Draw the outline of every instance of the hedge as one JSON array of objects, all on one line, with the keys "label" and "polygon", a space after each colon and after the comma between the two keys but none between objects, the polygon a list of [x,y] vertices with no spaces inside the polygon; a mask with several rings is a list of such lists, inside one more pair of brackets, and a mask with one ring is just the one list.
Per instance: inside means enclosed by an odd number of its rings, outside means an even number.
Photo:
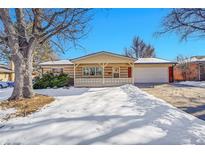
[{"label": "hedge", "polygon": [[63,74],[55,75],[51,73],[46,73],[48,74],[43,74],[42,77],[38,77],[34,79],[34,81],[33,88],[36,89],[54,88],[67,87],[72,86],[73,84],[73,78],[70,78],[69,75],[65,74]]}]

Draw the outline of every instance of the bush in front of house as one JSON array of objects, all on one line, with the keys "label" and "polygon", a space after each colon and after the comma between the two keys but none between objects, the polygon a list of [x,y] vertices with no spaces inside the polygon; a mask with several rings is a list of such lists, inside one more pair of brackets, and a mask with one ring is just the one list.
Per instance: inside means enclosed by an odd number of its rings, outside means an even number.
[{"label": "bush in front of house", "polygon": [[49,74],[43,74],[43,76],[42,77],[38,77],[34,79],[34,83],[33,88],[36,89],[55,88],[66,87],[74,85],[73,84],[73,79],[68,76],[70,75],[65,74],[55,75],[51,73],[47,73]]}]

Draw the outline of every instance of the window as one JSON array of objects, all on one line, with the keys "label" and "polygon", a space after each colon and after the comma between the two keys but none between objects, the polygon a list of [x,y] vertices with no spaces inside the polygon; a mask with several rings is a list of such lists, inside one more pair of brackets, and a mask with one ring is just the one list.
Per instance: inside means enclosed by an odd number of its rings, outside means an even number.
[{"label": "window", "polygon": [[83,75],[85,76],[89,76],[89,68],[85,67],[83,69]]},{"label": "window", "polygon": [[63,68],[52,68],[52,73],[57,74],[63,73]]},{"label": "window", "polygon": [[100,67],[84,67],[83,70],[83,75],[86,76],[101,76],[102,74],[102,68]]},{"label": "window", "polygon": [[101,67],[96,67],[96,75],[97,75],[101,76],[103,71]]},{"label": "window", "polygon": [[90,70],[90,76],[95,76],[96,72],[96,68],[95,67],[91,67]]},{"label": "window", "polygon": [[119,74],[120,70],[119,72],[119,67],[113,67],[113,78],[119,78]]}]

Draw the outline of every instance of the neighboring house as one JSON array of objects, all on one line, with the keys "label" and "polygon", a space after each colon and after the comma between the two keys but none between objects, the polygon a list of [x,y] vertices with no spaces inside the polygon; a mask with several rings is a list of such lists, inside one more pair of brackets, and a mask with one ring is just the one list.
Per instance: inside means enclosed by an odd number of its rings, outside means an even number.
[{"label": "neighboring house", "polygon": [[68,74],[74,78],[74,85],[77,87],[91,87],[110,86],[121,85],[129,83],[167,83],[173,81],[173,66],[176,62],[173,62],[157,58],[141,58],[137,60],[133,58],[131,58],[121,55],[109,52],[102,51],[77,58],[71,60],[67,60],[53,61],[42,63],[40,65],[42,69],[42,73],[48,72],[59,73],[63,72]]},{"label": "neighboring house", "polygon": [[181,64],[176,65],[174,69],[174,80],[179,81],[183,81],[188,80],[192,81],[192,80],[196,81],[200,81],[205,80],[205,56],[194,56],[187,60],[187,62],[185,64],[187,65],[186,69],[184,69],[179,65]]},{"label": "neighboring house", "polygon": [[56,74],[63,73],[69,74],[70,77],[73,78],[74,72],[74,64],[72,63],[68,60],[59,60],[57,61],[51,61],[40,63],[40,66],[42,70],[42,74],[47,73],[52,73]]},{"label": "neighboring house", "polygon": [[1,64],[0,65],[0,81],[13,81],[14,79],[14,72],[12,71],[13,70],[8,67],[8,66]]}]

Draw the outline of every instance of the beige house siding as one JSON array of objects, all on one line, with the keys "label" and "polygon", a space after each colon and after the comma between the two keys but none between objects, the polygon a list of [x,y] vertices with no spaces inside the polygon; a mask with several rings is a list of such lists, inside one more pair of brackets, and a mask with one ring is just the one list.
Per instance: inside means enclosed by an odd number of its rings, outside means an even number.
[{"label": "beige house siding", "polygon": [[51,72],[51,67],[42,67],[41,66],[43,75],[44,73],[48,73]]},{"label": "beige house siding", "polygon": [[[104,71],[104,78],[112,78],[113,76],[113,67],[119,67],[120,69],[120,78],[128,78],[128,68],[131,66],[128,64],[124,64],[118,63],[120,64],[107,64],[109,65],[105,66]],[[77,78],[102,78],[102,76],[83,76],[83,67],[102,67],[98,64],[81,64],[77,66],[75,70],[76,79]]]},{"label": "beige house siding", "polygon": [[104,70],[104,77],[107,78],[112,78],[112,66],[106,66]]},{"label": "beige house siding", "polygon": [[0,81],[14,81],[14,75],[15,77],[14,71],[14,67],[13,62],[10,62],[10,64],[6,66],[7,65],[1,65],[0,63]]},{"label": "beige house siding", "polygon": [[[89,55],[75,59],[72,60],[75,66],[75,76],[74,85],[77,87],[92,87],[111,86],[122,85],[124,84],[133,83],[134,80],[133,80],[132,76],[128,78],[128,69],[130,66],[133,70],[133,64],[135,60],[135,59],[119,55],[106,52],[100,52],[102,53],[98,53]],[[103,71],[103,74],[99,76],[84,76],[83,73],[83,68],[88,66],[91,67],[101,67]],[[113,73],[114,67],[117,67],[119,71],[119,78],[114,78]]]},{"label": "beige house siding", "polygon": [[105,78],[112,78],[113,74],[113,67],[119,67],[120,77],[121,78],[128,78],[128,68],[131,67],[129,64],[124,64],[121,63],[117,64],[107,64],[109,65],[105,67]]},{"label": "beige house siding", "polygon": [[73,78],[74,74],[74,66],[72,65],[53,65],[51,66],[41,66],[42,72],[43,74],[46,73],[52,72],[52,69],[57,68],[63,68],[63,72],[66,74],[70,74],[68,75]]},{"label": "beige house siding", "polygon": [[128,67],[125,66],[121,66],[120,69],[120,77],[123,78],[128,78]]},{"label": "beige house siding", "polygon": [[14,73],[13,68],[11,69],[9,68],[12,68],[4,65],[2,67],[0,63],[1,68],[0,66],[0,81],[14,81]]},{"label": "beige house siding", "polygon": [[81,66],[76,67],[75,70],[75,78],[81,78],[82,76],[82,70],[83,66],[79,65]]}]

